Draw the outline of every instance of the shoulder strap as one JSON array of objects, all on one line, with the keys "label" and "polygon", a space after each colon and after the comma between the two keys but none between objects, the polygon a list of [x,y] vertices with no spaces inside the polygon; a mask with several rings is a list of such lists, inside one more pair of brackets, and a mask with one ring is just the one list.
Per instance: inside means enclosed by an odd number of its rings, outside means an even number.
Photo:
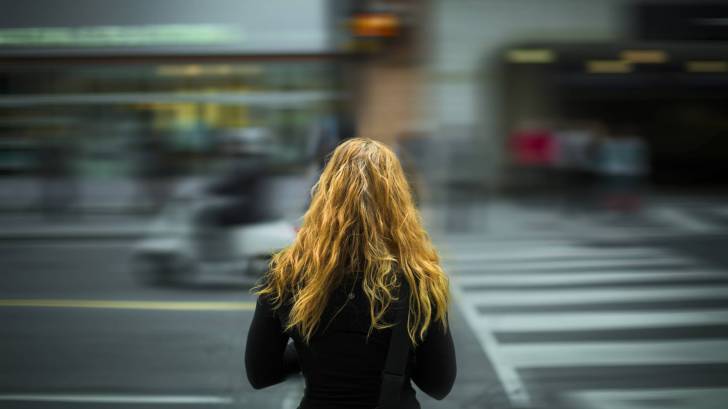
[{"label": "shoulder strap", "polygon": [[407,324],[409,308],[409,287],[406,281],[402,280],[399,299],[395,306],[396,310],[395,319],[395,324],[392,328],[392,332],[382,378],[378,409],[395,409],[399,407],[400,402],[400,394],[405,377],[406,368],[408,361],[410,349],[410,342],[407,330]]}]

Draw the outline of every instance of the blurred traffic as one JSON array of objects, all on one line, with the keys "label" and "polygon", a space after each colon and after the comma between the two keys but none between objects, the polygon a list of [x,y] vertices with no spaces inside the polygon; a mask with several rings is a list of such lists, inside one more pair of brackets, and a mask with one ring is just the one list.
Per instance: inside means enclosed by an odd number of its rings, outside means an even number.
[{"label": "blurred traffic", "polygon": [[722,408],[728,405],[728,209],[728,19],[728,6],[719,2],[577,1],[566,0],[398,1],[318,0],[299,2],[235,0],[33,1],[0,1],[0,207],[0,407],[296,407],[304,388],[300,378],[254,394],[242,372],[243,342],[255,301],[249,290],[260,279],[272,254],[292,242],[326,157],[340,141],[357,135],[382,140],[397,149],[425,222],[453,281],[452,328],[460,373],[452,395],[442,403],[420,396],[423,408]]}]

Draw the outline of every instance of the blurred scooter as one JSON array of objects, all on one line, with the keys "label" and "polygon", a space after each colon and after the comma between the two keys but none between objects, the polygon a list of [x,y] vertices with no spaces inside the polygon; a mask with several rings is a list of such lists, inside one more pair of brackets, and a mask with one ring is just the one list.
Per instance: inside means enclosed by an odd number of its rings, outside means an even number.
[{"label": "blurred scooter", "polygon": [[281,199],[276,197],[273,180],[276,175],[271,175],[265,168],[255,164],[242,168],[237,168],[222,180],[206,185],[190,181],[179,187],[172,200],[165,207],[158,218],[153,222],[146,237],[135,247],[134,260],[137,272],[146,283],[159,285],[184,284],[235,284],[250,285],[256,282],[267,268],[271,255],[289,245],[295,238],[296,226],[284,218],[276,209],[275,202]]}]

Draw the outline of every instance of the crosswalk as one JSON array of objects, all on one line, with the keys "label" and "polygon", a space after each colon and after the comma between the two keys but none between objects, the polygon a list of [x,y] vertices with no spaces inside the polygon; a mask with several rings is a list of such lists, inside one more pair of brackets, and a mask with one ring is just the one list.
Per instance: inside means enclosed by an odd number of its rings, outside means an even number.
[{"label": "crosswalk", "polygon": [[[701,236],[724,235],[728,230],[728,206],[723,198],[679,198],[658,197],[647,200],[639,212],[625,213],[593,209],[576,212],[557,203],[534,205],[503,199],[493,199],[487,202],[476,201],[458,205],[448,204],[443,207],[424,208],[423,213],[430,220],[444,229],[483,230],[500,235],[506,240],[528,240],[572,238],[587,239],[641,239],[681,237],[687,235]],[[475,234],[464,234],[453,239],[466,245]]]},{"label": "crosswalk", "polygon": [[460,309],[494,367],[512,405],[518,407],[548,407],[641,409],[654,407],[704,409],[728,406],[728,271],[657,246],[612,243],[608,245],[572,238],[504,240],[491,236],[467,234],[442,236],[438,241],[446,270],[450,273],[452,290]]}]

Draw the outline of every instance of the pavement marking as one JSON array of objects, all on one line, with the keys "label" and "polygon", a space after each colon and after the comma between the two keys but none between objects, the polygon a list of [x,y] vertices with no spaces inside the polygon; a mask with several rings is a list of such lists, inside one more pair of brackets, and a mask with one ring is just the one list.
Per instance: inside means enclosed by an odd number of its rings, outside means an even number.
[{"label": "pavement marking", "polygon": [[676,266],[681,265],[690,266],[695,265],[695,261],[680,257],[658,257],[650,258],[640,257],[639,259],[619,258],[608,258],[600,259],[596,256],[586,260],[573,259],[559,260],[543,260],[537,261],[529,260],[523,261],[515,259],[508,261],[499,261],[497,262],[469,260],[464,262],[458,261],[451,261],[446,263],[449,267],[457,270],[470,271],[475,270],[479,272],[498,271],[516,271],[549,269],[570,268],[568,269],[581,268],[615,267],[654,266],[660,265],[667,266]]},{"label": "pavement marking", "polygon": [[724,207],[726,206],[722,207],[718,207],[713,209],[712,212],[721,216],[723,216],[728,217],[728,207]]},{"label": "pavement marking", "polygon": [[564,400],[568,407],[583,409],[653,409],[658,407],[662,408],[709,409],[724,409],[728,400],[728,388],[684,388],[680,389],[630,389],[620,390],[616,389],[598,390],[587,390],[568,392],[564,394]]},{"label": "pavement marking", "polygon": [[500,346],[492,331],[488,329],[488,318],[479,314],[475,305],[462,292],[456,278],[451,276],[451,290],[467,322],[472,329],[479,329],[474,331],[475,335],[486,355],[492,364],[497,375],[512,406],[517,407],[527,407],[531,406],[531,399],[528,392],[515,367],[510,364],[506,359],[506,355],[499,350]]},{"label": "pavement marking", "polygon": [[653,271],[649,270],[641,270],[639,271],[590,271],[580,274],[552,272],[524,273],[516,275],[506,274],[491,274],[464,276],[459,277],[458,282],[468,291],[467,287],[478,286],[525,286],[593,284],[643,282],[656,282],[676,280],[715,279],[728,279],[728,272],[716,271],[703,271],[681,270],[672,271],[666,270]]},{"label": "pavement marking", "polygon": [[580,258],[611,257],[619,258],[630,257],[662,257],[669,256],[669,252],[653,248],[591,248],[574,246],[572,247],[544,247],[513,249],[501,249],[490,251],[477,251],[463,252],[452,258],[453,261],[463,262],[468,261],[494,261],[525,260],[541,260],[555,258]]},{"label": "pavement marking", "polygon": [[688,311],[680,310],[660,311],[592,312],[569,312],[547,313],[542,312],[490,314],[486,324],[489,330],[497,332],[571,331],[583,331],[672,327],[681,326],[728,325],[728,309],[718,309],[714,310]]},{"label": "pavement marking", "polygon": [[693,364],[705,364],[728,363],[728,340],[692,340],[688,341],[610,342],[572,342],[516,344],[500,346],[501,353],[505,354],[509,362],[517,368],[550,367],[607,366],[638,365]]},{"label": "pavement marking", "polygon": [[213,405],[232,404],[234,400],[230,397],[220,396],[188,395],[123,395],[99,394],[95,395],[79,394],[0,394],[0,401],[49,402],[87,403],[134,404],[209,404]]},{"label": "pavement marking", "polygon": [[[609,302],[617,303],[706,299],[728,299],[728,283],[709,284],[696,282],[679,286],[664,285],[673,280],[685,281],[728,278],[728,273],[705,268],[696,260],[653,247],[594,247],[581,245],[575,240],[544,240],[500,241],[496,238],[481,241],[474,237],[459,237],[454,240],[444,239],[446,270],[464,273],[451,275],[452,293],[491,363],[513,407],[530,407],[531,396],[520,376],[520,370],[532,367],[568,367],[718,363],[728,363],[728,340],[624,340],[593,342],[576,341],[525,343],[500,343],[495,336],[499,332],[576,331],[656,328],[682,326],[728,325],[728,309],[648,311],[586,311],[515,313],[495,313],[479,311],[482,306],[524,306],[573,305]],[[614,237],[620,239],[658,232],[639,228],[615,228]],[[650,283],[646,286],[625,286],[635,282]],[[580,284],[588,288],[569,288],[574,284]],[[607,405],[597,409],[613,408]]]},{"label": "pavement marking", "polygon": [[574,245],[574,241],[567,238],[543,237],[512,237],[496,235],[485,236],[481,233],[469,235],[454,235],[436,236],[435,238],[438,243],[442,243],[442,247],[451,248],[468,248],[478,246],[505,247],[511,247],[516,244],[525,248],[529,246],[546,244],[551,245]]},{"label": "pavement marking", "polygon": [[534,306],[572,304],[585,304],[633,301],[641,302],[662,301],[670,301],[690,299],[724,299],[728,302],[728,285],[706,285],[702,286],[661,287],[633,288],[618,287],[562,289],[552,289],[488,290],[479,290],[467,291],[469,295],[477,297],[477,306]]},{"label": "pavement marking", "polygon": [[[513,245],[526,246],[530,245],[549,244],[555,242],[585,240],[598,240],[621,241],[625,239],[669,237],[678,236],[686,232],[673,227],[653,226],[616,226],[600,224],[598,225],[583,225],[564,228],[559,232],[539,232],[532,229],[524,231],[516,235],[502,232],[491,232],[486,236],[457,236],[453,238],[440,236],[436,238],[442,242],[449,241],[449,246],[464,246]],[[716,228],[702,233],[706,234],[716,232]]]},{"label": "pavement marking", "polygon": [[154,301],[132,300],[96,300],[74,299],[0,299],[0,307],[19,308],[69,308],[102,309],[146,310],[189,311],[249,311],[255,309],[255,302],[216,302],[194,301]]},{"label": "pavement marking", "polygon": [[5,249],[10,248],[15,248],[19,247],[24,248],[36,248],[40,247],[57,248],[85,249],[91,247],[95,248],[100,247],[107,248],[120,248],[125,250],[129,250],[131,240],[125,239],[84,240],[78,241],[58,241],[58,239],[50,239],[46,240],[42,239],[35,240],[7,241],[3,241],[0,238],[0,247]]},{"label": "pavement marking", "polygon": [[653,210],[648,213],[652,217],[688,232],[699,233],[703,233],[716,230],[716,226],[701,220],[696,217],[689,215],[684,211],[667,207],[662,207]]}]

